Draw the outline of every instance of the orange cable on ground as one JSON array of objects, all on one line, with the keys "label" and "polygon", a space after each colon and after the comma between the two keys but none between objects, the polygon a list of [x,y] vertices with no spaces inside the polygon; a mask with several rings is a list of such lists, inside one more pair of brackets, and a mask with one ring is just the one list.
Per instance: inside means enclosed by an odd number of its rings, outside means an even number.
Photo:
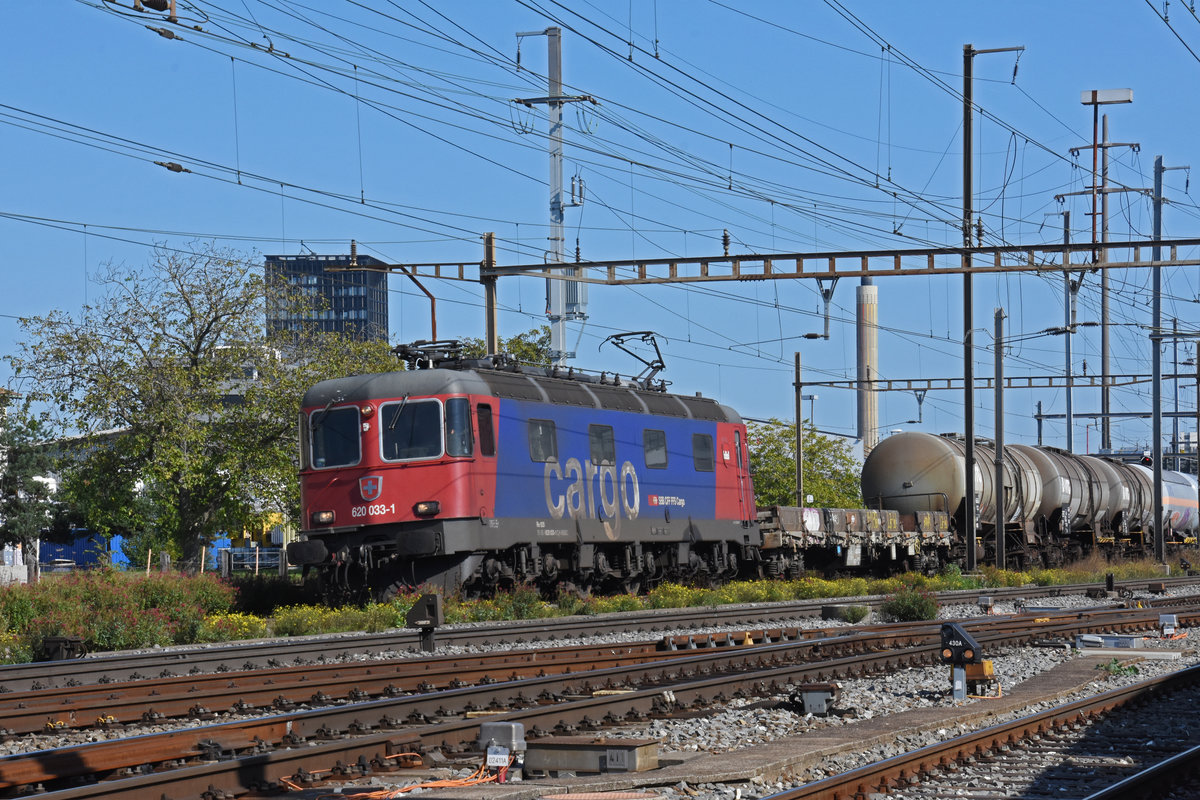
[{"label": "orange cable on ground", "polygon": [[[395,789],[354,794],[342,794],[326,796],[330,798],[338,797],[344,800],[393,800],[414,789],[439,788],[457,788],[478,785],[497,781],[500,774],[492,775],[486,774],[486,765],[481,764],[475,771],[465,778],[452,778],[425,782]],[[510,758],[509,765],[503,768],[503,774],[507,773],[508,766],[511,766],[512,760]]]}]

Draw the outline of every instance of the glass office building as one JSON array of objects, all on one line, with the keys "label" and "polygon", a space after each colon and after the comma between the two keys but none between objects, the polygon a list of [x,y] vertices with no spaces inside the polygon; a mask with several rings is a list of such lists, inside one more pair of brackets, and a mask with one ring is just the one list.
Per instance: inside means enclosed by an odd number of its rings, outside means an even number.
[{"label": "glass office building", "polygon": [[[265,258],[266,278],[268,282],[283,281],[308,296],[312,303],[301,314],[292,309],[274,309],[268,313],[267,325],[269,331],[291,330],[298,332],[306,329],[349,333],[359,338],[386,341],[388,337],[388,319],[387,272],[364,270],[328,271],[327,267],[348,267],[351,263],[351,255],[279,255]],[[384,263],[369,256],[357,255],[357,266],[382,267]]]}]

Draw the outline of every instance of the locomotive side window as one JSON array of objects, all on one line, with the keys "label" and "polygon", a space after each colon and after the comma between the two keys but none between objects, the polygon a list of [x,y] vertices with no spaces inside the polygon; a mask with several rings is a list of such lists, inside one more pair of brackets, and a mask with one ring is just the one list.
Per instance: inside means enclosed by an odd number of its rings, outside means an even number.
[{"label": "locomotive side window", "polygon": [[644,455],[646,468],[655,469],[665,469],[668,465],[668,458],[665,432],[660,430],[646,429],[643,433]]},{"label": "locomotive side window", "polygon": [[551,420],[529,419],[528,424],[528,434],[531,459],[536,462],[557,462],[557,444],[555,423]]},{"label": "locomotive side window", "polygon": [[450,456],[470,456],[473,451],[472,433],[471,429],[469,400],[465,398],[453,398],[446,401],[445,410],[446,454]]},{"label": "locomotive side window", "polygon": [[312,451],[312,464],[316,469],[354,465],[360,461],[360,441],[359,410],[355,405],[346,407],[318,410],[311,415],[309,422]]},{"label": "locomotive side window", "polygon": [[713,441],[712,436],[708,434],[693,434],[692,438],[694,467],[696,471],[705,472],[715,471]]},{"label": "locomotive side window", "polygon": [[381,447],[383,460],[407,460],[439,457],[442,452],[442,431],[441,404],[435,400],[417,401],[405,401],[383,404],[379,416],[382,438]]},{"label": "locomotive side window", "polygon": [[480,440],[479,444],[481,456],[495,456],[495,437],[493,423],[492,409],[490,405],[482,403],[477,405],[477,415]]},{"label": "locomotive side window", "polygon": [[612,465],[616,464],[615,447],[613,429],[610,425],[589,425],[590,458],[594,465]]}]

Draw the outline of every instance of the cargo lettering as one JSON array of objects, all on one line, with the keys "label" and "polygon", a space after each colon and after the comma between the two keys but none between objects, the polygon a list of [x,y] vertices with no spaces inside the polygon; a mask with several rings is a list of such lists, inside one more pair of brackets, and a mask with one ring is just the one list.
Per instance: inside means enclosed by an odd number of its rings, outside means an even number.
[{"label": "cargo lettering", "polygon": [[597,518],[611,520],[621,515],[628,519],[637,519],[640,508],[640,489],[636,471],[631,462],[625,461],[619,470],[615,465],[594,465],[588,459],[581,462],[572,456],[562,466],[557,462],[546,462],[544,470],[544,485],[546,506],[551,518]]}]

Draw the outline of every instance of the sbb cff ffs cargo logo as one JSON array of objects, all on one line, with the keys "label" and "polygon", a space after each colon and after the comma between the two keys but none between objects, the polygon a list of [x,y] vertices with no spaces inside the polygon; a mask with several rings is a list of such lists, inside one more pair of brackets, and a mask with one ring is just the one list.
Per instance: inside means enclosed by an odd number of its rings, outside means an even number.
[{"label": "sbb cff ffs cargo logo", "polygon": [[367,502],[373,501],[379,498],[382,492],[382,476],[367,476],[359,479],[359,484],[360,494],[363,500]]}]

